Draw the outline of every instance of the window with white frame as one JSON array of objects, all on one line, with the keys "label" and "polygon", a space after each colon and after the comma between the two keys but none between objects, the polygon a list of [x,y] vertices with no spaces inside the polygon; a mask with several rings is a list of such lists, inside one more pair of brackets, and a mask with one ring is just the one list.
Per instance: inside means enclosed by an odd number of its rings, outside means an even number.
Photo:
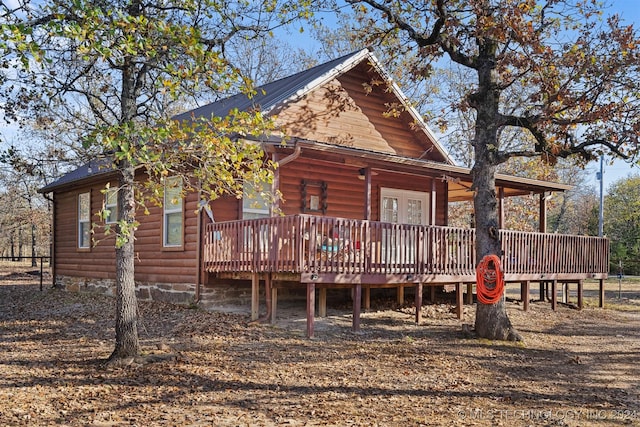
[{"label": "window with white frame", "polygon": [[78,194],[78,248],[90,248],[91,235],[90,212],[90,192]]},{"label": "window with white frame", "polygon": [[118,189],[114,188],[108,188],[105,193],[104,207],[105,211],[105,223],[115,223],[117,220],[118,211],[117,204]]},{"label": "window with white frame", "polygon": [[173,177],[165,180],[163,211],[163,247],[179,247],[183,245],[183,209],[182,186],[182,181],[180,177]]},{"label": "window with white frame", "polygon": [[269,205],[270,201],[271,184],[266,182],[256,186],[252,183],[245,181],[243,191],[243,207],[242,218],[247,219],[268,218],[270,215]]}]

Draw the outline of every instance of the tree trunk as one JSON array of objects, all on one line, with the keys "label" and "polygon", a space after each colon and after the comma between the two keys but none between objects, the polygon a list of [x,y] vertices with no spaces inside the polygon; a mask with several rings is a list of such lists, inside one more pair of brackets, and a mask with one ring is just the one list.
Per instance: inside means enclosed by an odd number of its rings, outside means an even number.
[{"label": "tree trunk", "polygon": [[[499,234],[498,204],[495,185],[495,177],[497,166],[500,162],[499,154],[499,132],[501,117],[499,112],[500,92],[497,75],[495,68],[497,45],[490,39],[483,39],[479,45],[478,68],[478,87],[476,92],[470,96],[469,101],[477,113],[474,138],[472,142],[474,149],[474,165],[472,169],[472,175],[474,195],[474,207],[476,226],[476,253],[478,263],[487,255],[497,255],[502,258],[502,250]],[[478,301],[476,313],[475,329],[478,336],[493,340],[521,340],[520,336],[513,328],[506,312],[503,297],[496,304],[484,304]]]},{"label": "tree trunk", "polygon": [[37,267],[37,262],[36,258],[37,254],[36,247],[36,226],[33,222],[31,225],[31,256],[32,254],[31,261],[32,259],[31,266],[33,267]]},{"label": "tree trunk", "polygon": [[[495,254],[502,257],[502,250],[499,235],[497,204],[495,185],[495,166],[476,161],[473,171],[475,190],[474,203],[476,223],[476,250],[478,262],[486,255]],[[484,304],[478,301],[476,313],[475,329],[478,336],[493,340],[522,340],[518,334],[513,328],[506,312],[504,298],[500,298],[496,304]]]},{"label": "tree trunk", "polygon": [[134,257],[134,218],[135,211],[134,188],[134,168],[125,161],[121,161],[118,166],[120,173],[119,191],[118,192],[119,220],[124,220],[128,230],[118,229],[118,234],[127,236],[121,243],[116,246],[116,285],[117,289],[116,308],[116,342],[115,349],[108,360],[115,361],[138,356],[140,351],[137,327],[138,314],[135,290]]}]

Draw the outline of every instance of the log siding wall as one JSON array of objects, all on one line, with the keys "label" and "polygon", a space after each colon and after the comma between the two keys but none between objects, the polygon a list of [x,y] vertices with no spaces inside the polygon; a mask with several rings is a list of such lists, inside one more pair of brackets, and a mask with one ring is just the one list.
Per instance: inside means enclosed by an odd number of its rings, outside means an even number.
[{"label": "log siding wall", "polygon": [[[71,191],[54,193],[55,210],[54,229],[54,246],[56,275],[70,277],[89,277],[97,279],[115,279],[115,242],[113,234],[105,237],[103,222],[95,215],[102,207],[104,196],[101,191],[105,186],[104,182],[76,187]],[[161,207],[151,206],[147,216],[141,210],[136,214],[140,225],[135,234],[136,238],[135,246],[136,254],[136,281],[152,283],[184,283],[195,284],[199,267],[197,261],[198,219],[194,212],[197,207],[197,195],[189,194],[184,205],[184,247],[177,251],[173,248],[166,250],[162,245],[162,225],[163,211]],[[99,225],[94,228],[93,238],[97,242],[89,249],[78,249],[77,194],[91,192],[91,222]],[[111,182],[112,188],[117,183]]]}]

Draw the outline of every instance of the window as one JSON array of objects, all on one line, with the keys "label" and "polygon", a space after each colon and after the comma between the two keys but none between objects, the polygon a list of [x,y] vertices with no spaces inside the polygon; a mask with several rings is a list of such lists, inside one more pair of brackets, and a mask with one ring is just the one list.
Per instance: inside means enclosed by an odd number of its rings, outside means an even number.
[{"label": "window", "polygon": [[163,210],[164,208],[163,221],[163,247],[180,247],[183,243],[183,212],[182,183],[181,178],[177,177],[167,178],[165,182]]},{"label": "window", "polygon": [[251,183],[245,182],[243,192],[243,207],[242,218],[247,219],[268,218],[270,215],[269,209],[271,188],[271,184],[264,182],[260,187]]},{"label": "window", "polygon": [[90,248],[91,233],[90,216],[90,192],[78,194],[78,248]]},{"label": "window", "polygon": [[117,206],[117,200],[118,190],[113,188],[107,188],[105,195],[104,208],[106,213],[105,220],[106,223],[115,223],[117,220],[118,211]]}]

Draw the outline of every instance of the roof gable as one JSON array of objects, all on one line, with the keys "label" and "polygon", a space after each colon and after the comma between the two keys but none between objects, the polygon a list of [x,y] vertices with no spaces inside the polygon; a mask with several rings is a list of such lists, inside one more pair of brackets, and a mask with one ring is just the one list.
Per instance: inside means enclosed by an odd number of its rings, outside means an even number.
[{"label": "roof gable", "polygon": [[[267,114],[282,116],[277,123],[284,126],[287,136],[318,140],[322,142],[433,160],[450,164],[455,164],[415,109],[409,104],[408,100],[368,49],[364,49],[257,88],[257,94],[251,98],[240,94],[198,108],[174,117],[179,120],[187,120],[194,117],[226,116],[232,108],[244,111],[257,109]],[[389,105],[397,105],[398,117],[384,115]],[[367,85],[371,88],[370,92],[364,89]],[[372,85],[375,80],[380,84]]]}]

